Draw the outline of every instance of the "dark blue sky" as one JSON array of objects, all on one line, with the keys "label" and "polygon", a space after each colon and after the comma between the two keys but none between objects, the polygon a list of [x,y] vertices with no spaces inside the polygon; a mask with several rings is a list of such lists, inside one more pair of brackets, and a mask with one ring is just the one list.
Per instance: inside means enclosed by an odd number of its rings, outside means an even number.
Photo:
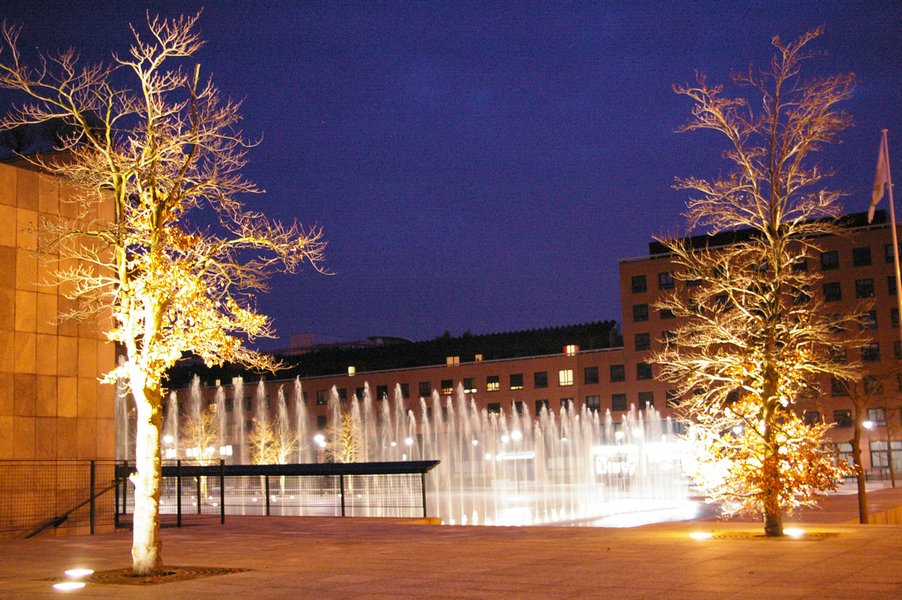
[{"label": "dark blue sky", "polygon": [[[791,39],[820,24],[826,32],[814,47],[828,54],[810,65],[819,72],[853,71],[860,85],[847,107],[857,122],[822,159],[838,170],[835,185],[852,193],[845,203],[850,210],[866,210],[881,128],[889,128],[893,168],[902,179],[902,2],[598,2],[594,3],[464,2],[207,2],[199,25],[207,44],[196,59],[226,94],[244,100],[245,133],[262,139],[245,174],[268,192],[250,200],[275,218],[322,224],[329,242],[328,265],[337,275],[327,278],[308,271],[293,277],[277,277],[258,305],[273,318],[282,340],[264,342],[263,347],[282,347],[291,333],[309,331],[349,340],[377,334],[429,339],[445,331],[483,333],[620,318],[617,260],[645,254],[652,234],[679,231],[685,194],[670,189],[674,176],[709,176],[721,171],[721,141],[712,135],[673,133],[688,118],[689,102],[671,92],[672,84],[691,80],[696,69],[724,82],[730,69],[768,61],[772,34]],[[141,25],[146,9],[171,17],[204,5],[196,2],[43,2],[0,2],[1,15],[24,24],[23,46],[55,49],[74,44],[88,59],[103,59],[129,43],[128,21]]]}]

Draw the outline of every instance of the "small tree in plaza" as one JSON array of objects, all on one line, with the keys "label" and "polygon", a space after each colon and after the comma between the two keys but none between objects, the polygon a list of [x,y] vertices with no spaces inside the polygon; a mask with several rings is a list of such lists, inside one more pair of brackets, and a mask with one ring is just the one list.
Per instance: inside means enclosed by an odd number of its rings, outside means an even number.
[{"label": "small tree in plaza", "polygon": [[[189,416],[182,426],[180,439],[185,447],[186,458],[202,466],[208,466],[212,464],[214,457],[219,452],[218,443],[220,436],[218,416],[208,407],[200,410],[197,414]],[[203,475],[200,479],[201,498],[207,497],[207,478]]]},{"label": "small tree in plaza", "polygon": [[[168,20],[149,17],[147,33],[135,32],[132,47],[105,65],[80,65],[75,50],[38,57],[35,68],[28,65],[18,49],[19,28],[4,23],[0,43],[0,87],[21,92],[27,100],[3,118],[0,127],[9,128],[61,119],[69,132],[60,143],[61,156],[31,159],[42,170],[63,178],[74,189],[65,218],[42,224],[43,249],[59,253],[58,279],[72,304],[69,316],[111,315],[110,323],[103,325],[110,341],[120,344],[125,359],[105,378],[110,382],[123,378],[136,404],[137,419],[132,560],[135,575],[152,575],[162,570],[159,518],[163,376],[185,352],[193,352],[208,364],[232,362],[260,369],[276,368],[275,359],[244,347],[244,341],[272,335],[270,319],[254,310],[254,295],[266,289],[266,279],[273,270],[296,272],[305,262],[319,269],[325,245],[319,229],[273,222],[244,206],[243,196],[259,191],[241,175],[249,146],[239,129],[239,104],[222,98],[214,84],[201,78],[200,65],[185,64],[201,47],[194,16]],[[112,204],[112,219],[102,219],[97,207]],[[191,218],[201,209],[206,209],[205,227]]]},{"label": "small tree in plaza", "polygon": [[339,422],[330,427],[329,444],[326,451],[326,457],[329,462],[350,463],[357,461],[360,448],[360,428],[351,412],[341,412]]},{"label": "small tree in plaza", "polygon": [[784,512],[813,503],[819,493],[833,488],[844,467],[821,446],[826,425],[804,423],[792,409],[798,400],[818,394],[818,383],[833,376],[857,381],[859,364],[838,360],[836,350],[862,344],[853,334],[838,335],[839,330],[857,331],[858,314],[838,315],[825,312],[822,298],[813,292],[820,275],[803,267],[809,259],[819,255],[818,238],[841,233],[835,221],[840,193],[823,188],[829,172],[813,162],[813,156],[850,124],[850,117],[837,106],[852,95],[854,75],[846,74],[805,79],[800,74],[803,62],[811,56],[807,47],[821,32],[817,29],[790,43],[773,38],[776,53],[766,69],[733,73],[733,84],[748,91],[748,97],[725,95],[723,86],[709,84],[705,77],[674,90],[693,101],[692,116],[682,131],[710,130],[725,136],[727,171],[713,179],[679,178],[676,187],[691,192],[686,212],[689,234],[717,235],[660,240],[671,251],[675,278],[685,284],[660,299],[660,306],[683,320],[653,360],[661,366],[661,377],[675,383],[682,399],[679,411],[691,422],[699,446],[697,479],[710,499],[720,501],[727,514],[742,512],[761,515],[766,536],[782,536]]}]

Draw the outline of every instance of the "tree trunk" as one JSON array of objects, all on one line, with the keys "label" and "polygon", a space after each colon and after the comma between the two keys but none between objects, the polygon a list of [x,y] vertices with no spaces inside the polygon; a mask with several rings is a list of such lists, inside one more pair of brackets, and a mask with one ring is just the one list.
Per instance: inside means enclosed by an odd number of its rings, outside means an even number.
[{"label": "tree trunk", "polygon": [[764,429],[763,435],[764,453],[762,464],[762,513],[765,535],[769,537],[778,537],[783,535],[782,509],[780,503],[780,493],[785,485],[780,474],[779,449],[774,440],[774,425],[778,417],[778,409],[776,400],[778,387],[777,382],[777,370],[773,367],[767,367],[765,371],[765,381],[764,392],[765,404],[763,413]]},{"label": "tree trunk", "polygon": [[765,535],[769,537],[777,537],[783,535],[782,511],[779,500],[779,496],[782,485],[780,479],[778,457],[774,450],[768,449],[763,463],[764,477],[766,484],[763,494],[763,501],[762,512]]},{"label": "tree trunk", "polygon": [[[136,444],[136,471],[130,478],[134,485],[133,541],[132,550],[133,574],[144,576],[159,573],[162,569],[159,511],[159,504],[161,492],[161,469],[160,434],[162,422],[161,391],[159,387],[145,388],[140,382],[130,388],[136,403],[137,421]],[[138,377],[138,381],[143,383],[143,378]]]},{"label": "tree trunk", "polygon": [[858,410],[856,409],[853,424],[853,437],[851,441],[853,462],[857,480],[859,520],[860,524],[868,524],[868,507],[866,485],[866,477],[862,462],[861,453],[861,418]]},{"label": "tree trunk", "polygon": [[886,430],[887,458],[887,465],[890,476],[891,483],[891,487],[895,489],[896,484],[892,451],[889,419],[885,414],[884,419],[884,426]]}]

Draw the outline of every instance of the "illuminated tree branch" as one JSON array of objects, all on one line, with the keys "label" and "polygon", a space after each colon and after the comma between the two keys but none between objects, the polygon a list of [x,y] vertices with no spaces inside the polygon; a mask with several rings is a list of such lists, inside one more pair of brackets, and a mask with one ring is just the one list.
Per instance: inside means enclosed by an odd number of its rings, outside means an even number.
[{"label": "illuminated tree branch", "polygon": [[861,335],[836,333],[842,329],[858,331],[862,306],[851,315],[832,315],[824,308],[824,300],[811,293],[821,275],[800,267],[800,262],[819,255],[818,239],[842,233],[834,218],[840,214],[839,193],[821,187],[830,173],[813,162],[813,156],[852,121],[837,105],[850,97],[855,82],[852,74],[809,80],[801,79],[801,62],[810,57],[806,45],[821,34],[815,30],[788,44],[774,37],[775,56],[766,70],[733,74],[733,84],[752,90],[751,98],[726,96],[722,85],[711,85],[699,74],[695,84],[675,87],[675,91],[693,101],[692,116],[680,131],[713,130],[728,140],[724,157],[730,168],[715,179],[678,178],[675,187],[691,192],[685,213],[689,234],[719,234],[726,243],[686,238],[660,240],[671,251],[675,280],[702,284],[683,287],[659,299],[659,308],[671,310],[682,322],[653,360],[661,366],[661,377],[674,383],[682,399],[679,410],[690,422],[699,446],[697,480],[711,500],[720,502],[726,513],[746,512],[760,515],[767,535],[782,535],[782,514],[796,507],[812,504],[823,490],[832,489],[843,467],[819,446],[827,426],[805,424],[792,408],[801,399],[817,395],[825,377],[858,380],[860,364],[835,360],[835,349],[862,345]]},{"label": "illuminated tree branch", "polygon": [[[233,362],[256,368],[275,369],[276,360],[245,347],[244,341],[273,335],[270,319],[255,310],[255,294],[266,289],[266,279],[274,270],[295,273],[305,264],[321,273],[325,241],[319,228],[280,224],[244,207],[244,198],[260,190],[241,175],[250,146],[238,128],[240,104],[223,98],[211,81],[201,81],[200,66],[180,66],[203,46],[195,27],[199,14],[171,20],[148,16],[146,35],[133,28],[134,42],[127,53],[106,65],[81,66],[75,50],[37,57],[37,68],[27,67],[17,47],[20,28],[5,23],[0,31],[0,87],[19,91],[28,99],[0,120],[0,129],[61,119],[69,128],[55,155],[29,158],[40,169],[61,177],[72,192],[71,213],[42,223],[42,250],[59,255],[57,279],[65,296],[75,302],[67,316],[100,316],[108,338],[122,346],[125,359],[105,377],[108,382],[124,377],[136,402],[137,416],[133,569],[136,574],[153,574],[162,568],[159,532],[161,398],[165,373],[185,352],[193,352],[209,364]],[[194,213],[201,208],[216,217],[193,221]]]}]

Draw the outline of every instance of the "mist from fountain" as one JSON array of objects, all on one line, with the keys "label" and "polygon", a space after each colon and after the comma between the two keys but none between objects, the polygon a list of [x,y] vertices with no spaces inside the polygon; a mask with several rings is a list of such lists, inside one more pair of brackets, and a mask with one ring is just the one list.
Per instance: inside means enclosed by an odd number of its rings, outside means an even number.
[{"label": "mist from fountain", "polygon": [[[318,462],[328,457],[352,456],[355,462],[371,462],[439,459],[440,463],[427,477],[428,514],[438,515],[448,524],[538,525],[547,523],[628,524],[642,522],[644,513],[649,521],[688,517],[688,485],[681,473],[682,442],[674,435],[672,423],[650,407],[640,411],[633,407],[616,422],[610,412],[562,409],[556,414],[544,409],[532,416],[523,403],[511,404],[511,410],[492,413],[480,408],[459,386],[455,395],[443,398],[436,392],[409,407],[398,386],[391,399],[375,399],[366,384],[362,398],[342,399],[333,387],[327,403],[327,430],[319,433],[312,425],[299,379],[288,390],[280,385],[276,403],[269,407],[263,383],[257,385],[254,403],[245,402],[243,382],[235,380],[229,404],[227,392],[219,385],[210,400],[218,413],[219,457],[228,463],[248,464],[246,418],[271,419],[281,447],[292,447],[278,461]],[[170,398],[163,430],[174,436],[170,448],[179,449],[178,430],[179,400],[174,393]],[[200,411],[204,393],[197,381],[189,389],[183,416]],[[350,426],[354,447],[350,455],[340,452],[341,428]],[[366,486],[365,493],[393,493],[393,489],[373,490],[371,482],[351,484]],[[312,442],[316,433],[325,434],[324,449]],[[384,509],[360,516],[396,516]]]}]

